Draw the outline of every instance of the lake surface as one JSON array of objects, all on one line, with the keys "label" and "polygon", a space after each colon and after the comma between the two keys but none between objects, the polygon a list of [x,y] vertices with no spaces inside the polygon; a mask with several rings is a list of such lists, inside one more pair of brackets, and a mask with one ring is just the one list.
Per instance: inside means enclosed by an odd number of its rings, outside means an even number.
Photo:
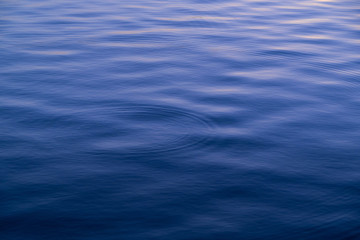
[{"label": "lake surface", "polygon": [[257,240],[360,239],[360,5],[358,1],[328,0],[281,1],[237,0],[214,1],[180,0],[167,1],[71,0],[0,0],[0,239],[5,240],[119,240]]}]

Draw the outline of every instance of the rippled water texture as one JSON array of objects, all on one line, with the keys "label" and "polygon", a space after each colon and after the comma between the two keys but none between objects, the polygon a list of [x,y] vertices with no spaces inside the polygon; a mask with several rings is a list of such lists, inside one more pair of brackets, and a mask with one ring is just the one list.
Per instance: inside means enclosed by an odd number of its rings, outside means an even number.
[{"label": "rippled water texture", "polygon": [[257,240],[360,239],[360,20],[360,5],[358,1],[326,0],[283,1],[235,0],[214,1],[180,0],[157,1],[87,0],[30,0],[0,0],[0,240],[37,240],[41,239],[84,240]]}]

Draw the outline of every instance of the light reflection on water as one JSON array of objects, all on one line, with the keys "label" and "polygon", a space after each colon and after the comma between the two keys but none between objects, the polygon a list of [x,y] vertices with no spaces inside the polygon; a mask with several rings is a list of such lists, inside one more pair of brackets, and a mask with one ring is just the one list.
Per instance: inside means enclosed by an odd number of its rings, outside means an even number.
[{"label": "light reflection on water", "polygon": [[187,239],[359,239],[359,158],[358,143],[360,139],[359,112],[359,87],[360,66],[359,17],[360,5],[355,1],[319,0],[297,1],[234,1],[141,1],[99,1],[21,0],[0,2],[0,124],[1,193],[0,239]]}]

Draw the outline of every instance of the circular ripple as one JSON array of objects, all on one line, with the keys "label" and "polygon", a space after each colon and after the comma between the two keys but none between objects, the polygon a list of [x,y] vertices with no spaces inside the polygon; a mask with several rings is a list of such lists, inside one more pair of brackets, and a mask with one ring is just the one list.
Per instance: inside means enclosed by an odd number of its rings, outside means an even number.
[{"label": "circular ripple", "polygon": [[96,130],[98,136],[93,136],[93,149],[100,151],[115,151],[124,154],[143,154],[164,153],[172,151],[186,151],[206,146],[206,142],[210,140],[213,127],[212,122],[202,115],[188,110],[170,107],[149,105],[134,105],[125,107],[106,108],[98,112],[98,116],[106,122],[106,126]]}]

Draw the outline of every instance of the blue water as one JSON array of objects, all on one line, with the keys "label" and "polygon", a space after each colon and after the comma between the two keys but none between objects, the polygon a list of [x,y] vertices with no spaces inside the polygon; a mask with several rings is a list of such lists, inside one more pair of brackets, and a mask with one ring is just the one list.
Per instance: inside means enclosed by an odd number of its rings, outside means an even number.
[{"label": "blue water", "polygon": [[119,240],[257,240],[360,239],[360,3],[354,0],[268,0],[227,0],[221,1],[175,0],[127,0],[75,0],[0,0],[0,240]]}]

